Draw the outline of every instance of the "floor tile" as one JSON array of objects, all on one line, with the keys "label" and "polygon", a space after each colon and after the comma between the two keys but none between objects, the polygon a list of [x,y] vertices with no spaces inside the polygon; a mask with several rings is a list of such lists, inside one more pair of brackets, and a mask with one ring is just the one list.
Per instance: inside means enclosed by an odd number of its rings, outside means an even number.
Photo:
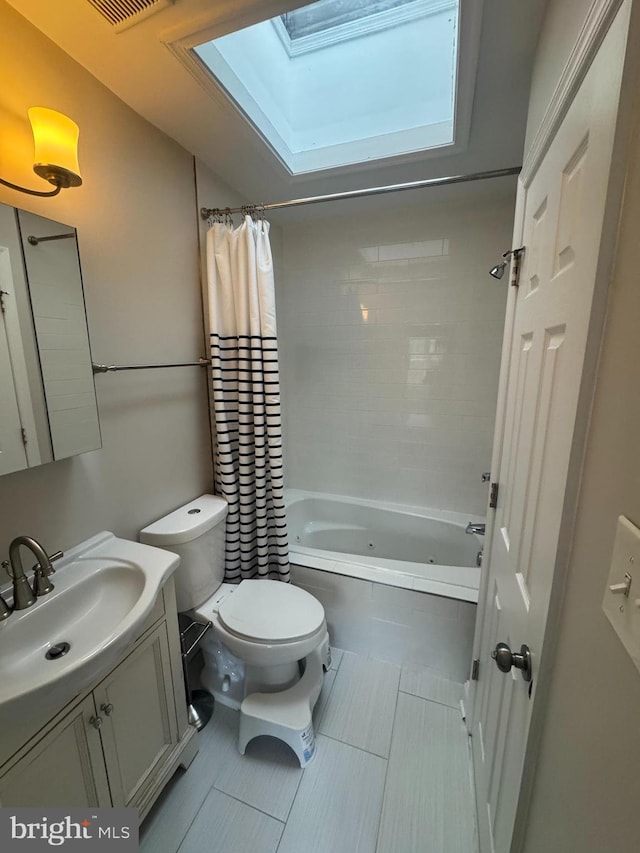
[{"label": "floor tile", "polygon": [[468,739],[459,712],[455,709],[400,692],[395,721],[379,835],[377,853],[474,853],[474,809],[469,770]]},{"label": "floor tile", "polygon": [[299,762],[292,750],[284,743],[271,737],[257,737],[250,742],[244,756],[236,750],[234,755],[226,760],[216,776],[215,788],[281,821],[286,820],[298,788],[302,774]]},{"label": "floor tile", "polygon": [[313,710],[313,721],[316,732],[318,730],[331,694],[337,673],[334,669],[330,669],[324,676],[323,684],[320,695]]},{"label": "floor tile", "polygon": [[459,708],[459,704],[462,697],[463,685],[459,683],[443,678],[440,674],[429,669],[416,665],[406,664],[401,667],[400,690],[413,695],[455,708]]},{"label": "floor tile", "polygon": [[276,820],[216,790],[212,790],[207,797],[180,848],[180,853],[241,853],[248,851],[255,853],[275,853],[282,834],[283,824]]},{"label": "floor tile", "polygon": [[342,649],[331,646],[331,670],[338,670],[344,653]]},{"label": "floor tile", "polygon": [[210,788],[193,763],[187,771],[178,770],[167,785],[140,827],[140,853],[175,853],[187,832]]},{"label": "floor tile", "polygon": [[215,782],[218,772],[237,751],[236,740],[236,715],[232,710],[217,704],[211,721],[198,736],[198,753],[187,771],[178,770],[167,785],[142,824],[140,846],[142,853],[175,853],[189,828],[198,810]]},{"label": "floor tile", "polygon": [[319,728],[320,732],[338,740],[384,757],[388,757],[401,669],[398,665],[362,657],[345,652]]},{"label": "floor tile", "polygon": [[385,778],[386,760],[319,735],[315,760],[306,768],[277,853],[374,853]]}]

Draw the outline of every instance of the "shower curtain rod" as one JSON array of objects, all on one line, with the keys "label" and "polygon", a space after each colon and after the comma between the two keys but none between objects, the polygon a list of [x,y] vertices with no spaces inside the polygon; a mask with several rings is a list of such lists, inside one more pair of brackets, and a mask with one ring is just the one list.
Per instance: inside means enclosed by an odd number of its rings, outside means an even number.
[{"label": "shower curtain rod", "polygon": [[257,211],[261,212],[269,210],[357,198],[394,192],[455,184],[480,180],[510,176],[519,174],[522,166],[447,177],[429,179],[380,187],[356,190],[265,204],[252,204],[234,208],[201,208],[201,215],[203,219],[218,215],[228,215],[236,213],[251,213]]}]

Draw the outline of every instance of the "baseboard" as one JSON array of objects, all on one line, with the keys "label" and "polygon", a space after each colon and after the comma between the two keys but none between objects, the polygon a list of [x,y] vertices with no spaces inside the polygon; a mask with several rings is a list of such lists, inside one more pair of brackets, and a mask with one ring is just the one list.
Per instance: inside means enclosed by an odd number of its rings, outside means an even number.
[{"label": "baseboard", "polygon": [[197,730],[190,725],[166,759],[162,771],[154,779],[153,783],[145,789],[139,801],[130,803],[131,806],[137,806],[139,813],[139,820],[141,824],[165,786],[180,766],[189,767],[198,751]]}]

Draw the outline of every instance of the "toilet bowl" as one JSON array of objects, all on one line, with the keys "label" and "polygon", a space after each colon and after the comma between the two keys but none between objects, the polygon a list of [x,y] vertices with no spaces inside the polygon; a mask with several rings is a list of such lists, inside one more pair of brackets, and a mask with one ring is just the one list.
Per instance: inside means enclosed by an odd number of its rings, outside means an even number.
[{"label": "toilet bowl", "polygon": [[221,702],[241,710],[242,753],[251,738],[261,734],[270,734],[287,742],[296,752],[303,767],[310,761],[316,749],[311,722],[311,712],[319,694],[324,673],[330,666],[329,640],[323,606],[311,594],[290,584],[268,579],[246,579],[237,584],[223,583],[224,562],[226,502],[217,496],[204,495],[144,528],[139,535],[142,542],[177,553],[182,559],[175,575],[177,608],[200,621],[212,622],[213,631],[206,634],[202,644],[205,665],[201,678],[203,686]]}]

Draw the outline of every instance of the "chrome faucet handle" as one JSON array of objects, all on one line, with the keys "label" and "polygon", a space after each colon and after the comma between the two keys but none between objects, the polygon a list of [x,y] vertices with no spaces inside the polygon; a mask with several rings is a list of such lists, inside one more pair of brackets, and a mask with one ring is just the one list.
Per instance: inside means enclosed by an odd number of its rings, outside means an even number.
[{"label": "chrome faucet handle", "polygon": [[[59,559],[64,556],[64,551],[59,550],[48,555],[49,565],[45,567],[45,573],[47,576],[55,573],[55,569],[52,564],[55,561]],[[36,572],[37,571],[42,568],[39,562],[32,567],[32,571]]]},{"label": "chrome faucet handle", "polygon": [[52,562],[60,558],[65,554],[59,550],[48,556],[49,566],[42,567],[38,562],[33,568],[34,573],[33,586],[33,590],[36,597],[40,597],[49,593],[55,588],[53,584],[48,577],[55,572]]},{"label": "chrome faucet handle", "polygon": [[22,547],[28,548],[41,568],[41,572],[36,572],[35,586],[41,590],[41,594],[48,592],[52,587],[42,583],[39,579],[39,574],[48,575],[52,569],[51,560],[40,543],[32,537],[24,535],[19,535],[12,540],[9,547],[9,561],[10,565],[7,569],[13,581],[13,602],[14,610],[21,610],[31,606],[36,603],[37,597],[27,580],[23,566],[20,551]]},{"label": "chrome faucet handle", "polygon": [[[50,563],[52,563],[57,560],[64,556],[64,552],[62,550],[58,550],[49,555],[49,559]],[[54,573],[55,570],[52,565],[50,573]]]},{"label": "chrome faucet handle", "polygon": [[25,609],[35,603],[36,599],[20,565],[20,572],[17,576],[10,560],[4,560],[0,565],[7,573],[13,582],[13,609],[18,610]]},{"label": "chrome faucet handle", "polygon": [[33,590],[36,597],[40,597],[49,593],[54,590],[54,585],[50,582],[48,575],[51,574],[41,567],[39,563],[34,567]]}]

